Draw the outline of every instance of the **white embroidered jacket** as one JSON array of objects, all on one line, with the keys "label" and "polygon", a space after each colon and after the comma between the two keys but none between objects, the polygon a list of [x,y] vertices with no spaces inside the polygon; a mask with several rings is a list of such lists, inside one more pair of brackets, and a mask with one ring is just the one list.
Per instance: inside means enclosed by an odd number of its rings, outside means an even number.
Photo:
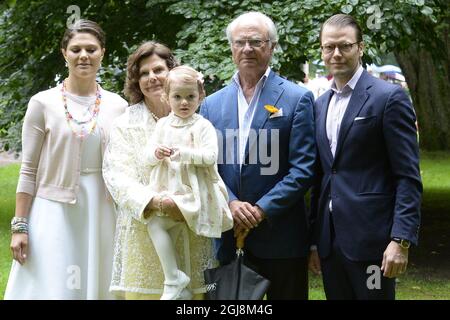
[{"label": "white embroidered jacket", "polygon": [[[115,201],[118,217],[116,230],[112,280],[110,289],[117,292],[132,292],[148,294],[162,294],[164,276],[156,252],[147,232],[146,220],[143,216],[143,210],[154,195],[149,185],[149,180],[151,168],[145,156],[145,149],[154,130],[156,123],[143,102],[128,107],[124,114],[115,120],[107,149],[105,153],[103,167],[103,174],[107,187]],[[179,259],[179,267],[190,276],[191,280],[189,287],[195,294],[205,292],[203,272],[206,268],[213,267],[217,264],[213,257],[212,239],[195,235],[186,225],[175,243]]]}]

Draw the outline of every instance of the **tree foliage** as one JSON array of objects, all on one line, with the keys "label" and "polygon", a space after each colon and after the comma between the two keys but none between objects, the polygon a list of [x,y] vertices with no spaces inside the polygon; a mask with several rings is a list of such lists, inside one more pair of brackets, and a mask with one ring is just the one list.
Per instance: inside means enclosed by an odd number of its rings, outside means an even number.
[{"label": "tree foliage", "polygon": [[434,39],[429,36],[434,27],[444,2],[416,0],[390,1],[333,0],[329,1],[302,0],[274,1],[255,0],[228,1],[192,0],[194,1],[179,1],[168,8],[170,13],[183,15],[187,21],[183,28],[177,35],[178,55],[209,75],[225,80],[229,79],[234,70],[225,33],[226,26],[235,16],[248,11],[260,11],[272,17],[277,26],[280,42],[272,64],[283,75],[297,80],[301,79],[300,63],[320,59],[319,33],[321,24],[334,13],[352,14],[363,28],[366,51],[365,62],[380,62],[379,57],[389,52],[408,48],[413,41],[420,37],[424,46],[433,44]]},{"label": "tree foliage", "polygon": [[[81,0],[76,2],[81,10],[81,16],[99,22],[107,34],[107,51],[100,77],[104,87],[120,93],[123,86],[127,55],[143,40],[156,39],[176,49],[177,57],[184,63],[188,63],[203,72],[209,80],[207,90],[211,92],[229,80],[235,69],[231,59],[230,49],[225,34],[225,28],[232,19],[241,13],[252,10],[264,12],[273,19],[277,26],[280,41],[272,65],[280,74],[294,80],[302,79],[301,63],[320,59],[319,38],[320,25],[333,14],[342,12],[353,15],[363,28],[366,49],[363,59],[365,63],[380,62],[379,57],[389,52],[402,52],[414,47],[427,52],[438,68],[448,68],[449,55],[448,48],[448,0],[330,0],[326,1],[306,0],[269,1],[263,0],[189,0],[155,0],[95,1]],[[22,1],[9,0],[0,4],[0,113],[0,138],[4,148],[20,149],[20,135],[21,123],[29,98],[34,94],[53,85],[67,75],[59,49],[59,43],[65,28],[66,20],[70,15],[66,11],[72,0]],[[450,148],[450,138],[444,143],[444,147]],[[449,91],[447,78],[446,87],[438,89]],[[406,73],[407,80],[413,78]]]},{"label": "tree foliage", "polygon": [[[60,49],[60,42],[66,28],[66,23],[71,14],[66,9],[74,3],[70,0],[29,1],[10,1],[2,3],[0,9],[0,149],[20,150],[20,142],[22,121],[29,98],[40,91],[51,87],[68,75]],[[75,3],[80,7],[82,18],[90,19],[99,23],[107,35],[105,56],[100,74],[102,86],[118,93],[122,91],[125,75],[127,57],[142,41],[156,39],[161,40],[171,47],[175,45],[176,33],[185,21],[182,17],[168,16],[165,12],[167,7],[174,2],[170,0],[98,1],[80,0]]]}]

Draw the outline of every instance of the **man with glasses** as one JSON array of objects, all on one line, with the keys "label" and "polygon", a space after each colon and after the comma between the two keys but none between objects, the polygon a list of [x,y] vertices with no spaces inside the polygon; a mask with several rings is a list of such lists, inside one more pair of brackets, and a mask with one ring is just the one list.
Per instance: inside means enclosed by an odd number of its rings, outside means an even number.
[{"label": "man with glasses", "polygon": [[[250,229],[245,241],[245,260],[259,273],[271,281],[267,299],[308,299],[307,256],[309,249],[307,237],[307,220],[305,211],[304,196],[312,183],[315,154],[313,107],[313,96],[311,92],[275,74],[269,66],[272,55],[278,41],[275,25],[269,17],[257,12],[250,12],[239,16],[228,25],[226,32],[230,43],[233,60],[238,69],[229,85],[205,99],[201,109],[202,115],[211,121],[218,131],[219,143],[224,149],[219,161],[219,172],[227,186],[230,200],[229,204],[235,223],[235,234]],[[227,232],[215,243],[219,261],[224,265],[235,257],[235,242],[233,231]]]},{"label": "man with glasses", "polygon": [[422,187],[419,168],[419,153],[414,112],[409,100],[402,88],[371,76],[360,66],[364,46],[360,27],[350,15],[338,14],[328,19],[322,26],[320,36],[323,61],[334,78],[331,89],[317,99],[315,109],[316,137],[318,152],[317,175],[312,198],[312,215],[315,219],[314,238],[317,248],[312,245],[309,266],[314,273],[322,271],[325,292],[328,299],[395,299],[395,277],[405,272],[408,260],[408,249],[411,243],[417,245],[420,220],[420,206]]}]

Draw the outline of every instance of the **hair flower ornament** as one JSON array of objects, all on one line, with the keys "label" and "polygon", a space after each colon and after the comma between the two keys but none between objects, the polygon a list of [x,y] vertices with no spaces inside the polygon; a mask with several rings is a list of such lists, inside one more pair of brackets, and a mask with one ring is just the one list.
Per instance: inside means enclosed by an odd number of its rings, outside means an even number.
[{"label": "hair flower ornament", "polygon": [[197,72],[197,79],[202,85],[204,82],[204,76],[201,72]]}]

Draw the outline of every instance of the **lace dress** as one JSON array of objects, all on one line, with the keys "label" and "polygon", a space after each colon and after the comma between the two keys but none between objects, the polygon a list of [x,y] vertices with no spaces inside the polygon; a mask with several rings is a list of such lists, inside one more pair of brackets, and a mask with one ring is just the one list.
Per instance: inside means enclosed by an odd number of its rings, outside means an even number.
[{"label": "lace dress", "polygon": [[[128,108],[126,112],[115,121],[104,158],[103,173],[106,184],[117,205],[118,216],[116,230],[111,290],[118,293],[162,294],[163,289],[164,275],[157,255],[148,233],[146,224],[147,220],[143,218],[143,210],[148,203],[155,194],[150,187],[149,182],[151,167],[145,156],[145,148],[154,130],[156,123],[146,108],[145,104],[141,102]],[[177,265],[192,279],[189,288],[194,294],[205,293],[203,272],[206,268],[215,267],[217,263],[213,256],[212,239],[197,235],[185,225],[175,244],[179,260]]]}]

